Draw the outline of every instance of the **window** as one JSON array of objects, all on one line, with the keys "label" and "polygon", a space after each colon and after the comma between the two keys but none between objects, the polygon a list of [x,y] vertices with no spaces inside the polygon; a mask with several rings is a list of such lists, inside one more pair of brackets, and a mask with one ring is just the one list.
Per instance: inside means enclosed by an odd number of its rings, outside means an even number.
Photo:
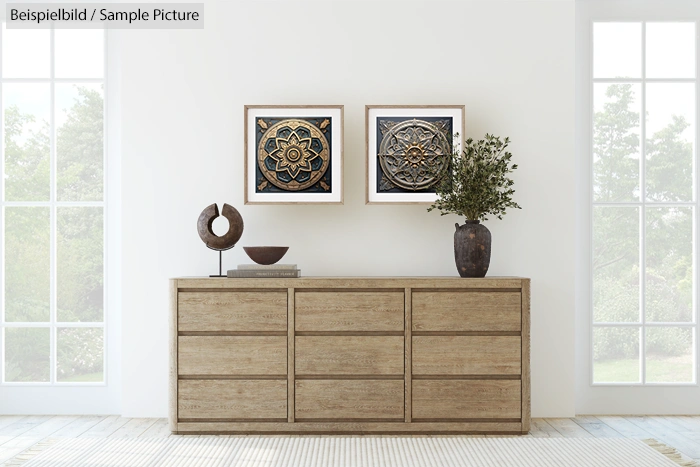
[{"label": "window", "polygon": [[2,296],[0,303],[0,364],[2,368],[1,384],[105,384],[105,146],[104,129],[105,43],[103,30],[31,30],[7,29],[3,23],[0,35],[2,45],[0,64],[0,107],[2,111],[2,134],[0,178],[0,231],[3,237],[0,245]]},{"label": "window", "polygon": [[697,330],[696,292],[697,246],[696,65],[696,24],[692,22],[594,22],[592,50],[592,263],[592,324],[592,384],[694,384],[696,380]]}]

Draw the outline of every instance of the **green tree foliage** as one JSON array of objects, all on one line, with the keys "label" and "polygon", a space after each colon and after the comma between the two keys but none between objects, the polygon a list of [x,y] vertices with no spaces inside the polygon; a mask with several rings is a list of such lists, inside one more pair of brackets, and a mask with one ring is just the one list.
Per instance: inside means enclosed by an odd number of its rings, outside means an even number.
[{"label": "green tree foliage", "polygon": [[649,201],[667,202],[682,201],[692,201],[693,148],[692,143],[684,139],[683,134],[690,125],[683,116],[673,116],[670,124],[650,137],[646,144],[646,194]]},{"label": "green tree foliage", "polygon": [[[593,306],[595,322],[637,322],[640,314],[639,289],[640,273],[639,250],[640,214],[637,207],[617,207],[597,206],[593,214],[593,281]],[[692,315],[692,214],[689,208],[651,207],[646,211],[646,263],[645,278],[647,322],[673,322],[688,321]],[[599,202],[620,202],[637,200],[641,194],[639,183],[639,113],[634,111],[634,95],[630,84],[609,85],[606,92],[608,102],[594,116],[594,199]],[[683,117],[674,116],[671,123],[646,139],[646,196],[649,201],[690,201],[692,193],[692,144],[685,139],[683,133],[690,126]],[[629,331],[621,328],[600,329],[594,343],[594,359],[637,358],[638,342],[629,338]],[[689,334],[678,328],[662,328],[647,335],[647,354],[670,356],[684,354],[690,347]]]},{"label": "green tree foliage", "polygon": [[48,201],[50,197],[50,151],[49,128],[48,122],[43,121],[37,126],[33,115],[22,114],[17,106],[11,106],[5,110],[4,120],[5,168],[5,199],[9,201]]},{"label": "green tree foliage", "polygon": [[515,191],[512,187],[514,183],[508,175],[517,169],[517,164],[511,164],[512,153],[506,151],[510,141],[508,137],[503,140],[487,133],[484,140],[467,139],[462,152],[453,152],[450,164],[450,168],[435,189],[438,199],[428,210],[438,209],[442,215],[453,214],[464,216],[468,220],[488,220],[488,215],[494,215],[500,220],[508,208],[521,208],[512,198]]},{"label": "green tree foliage", "polygon": [[604,104],[604,111],[595,113],[594,122],[595,127],[593,144],[594,158],[594,197],[597,202],[610,202],[631,201],[638,198],[639,186],[639,162],[638,158],[640,141],[639,136],[635,131],[639,125],[639,113],[632,110],[634,100],[632,85],[628,84],[609,85],[605,95],[611,100]]},{"label": "green tree foliage", "polygon": [[[103,322],[103,210],[99,207],[58,207],[56,212],[57,274],[57,300],[59,321]],[[19,321],[47,322],[49,317],[49,209],[33,207],[6,207],[5,223],[6,259],[5,292],[4,297],[8,320]],[[77,85],[77,95],[56,135],[57,165],[57,197],[59,201],[88,201],[103,200],[103,103],[100,91]],[[50,197],[49,170],[50,139],[48,121],[36,122],[33,116],[24,114],[15,106],[5,110],[6,199],[13,201],[48,201]],[[8,381],[48,381],[49,336],[47,328],[33,329],[17,328],[6,341],[5,365]],[[102,371],[102,329],[69,329],[63,328],[59,333],[57,352],[59,377],[68,378]]]},{"label": "green tree foliage", "polygon": [[59,201],[101,201],[103,196],[103,99],[101,94],[96,90],[83,87],[77,87],[78,96],[71,110],[68,114],[66,122],[57,129],[57,195]]}]

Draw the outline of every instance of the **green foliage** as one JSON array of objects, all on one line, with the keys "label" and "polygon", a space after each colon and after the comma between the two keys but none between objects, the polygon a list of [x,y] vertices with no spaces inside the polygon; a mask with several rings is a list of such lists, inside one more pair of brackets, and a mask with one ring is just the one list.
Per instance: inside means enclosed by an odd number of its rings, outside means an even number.
[{"label": "green foliage", "polygon": [[[692,263],[692,213],[689,207],[647,207],[645,212],[646,252],[644,272],[646,310],[640,310],[640,208],[596,206],[593,213],[593,307],[595,322],[638,322],[643,311],[647,322],[689,322],[693,316],[692,295],[693,274]],[[692,144],[682,135],[689,125],[684,118],[675,116],[667,126],[646,137],[646,194],[642,193],[639,183],[640,114],[634,111],[634,96],[631,84],[614,84],[607,87],[606,95],[608,102],[594,116],[593,176],[595,202],[611,203],[635,201],[644,196],[651,202],[691,201],[692,197]],[[639,355],[639,340],[630,333],[634,328],[596,328],[593,344],[594,360],[601,361],[619,359],[637,359]],[[648,328],[645,338],[647,356],[673,357],[687,354],[691,346],[692,334],[679,327]]]},{"label": "green foliage", "polygon": [[78,97],[69,112],[65,123],[57,129],[57,196],[60,201],[101,201],[103,196],[103,99],[101,94],[96,90],[83,87],[77,87]]},{"label": "green foliage", "polygon": [[43,121],[36,125],[34,116],[22,114],[17,106],[11,106],[4,111],[5,177],[5,196],[7,201],[48,201],[50,197],[50,151],[49,128],[48,122]]},{"label": "green foliage", "polygon": [[[103,318],[103,210],[99,207],[59,207],[56,212],[57,276],[57,316],[60,321],[102,322]],[[7,321],[49,322],[49,259],[50,236],[49,207],[6,207],[5,214],[5,287],[2,292]],[[100,201],[103,196],[103,101],[100,91],[77,85],[77,95],[67,112],[65,122],[58,128],[56,136],[57,166],[57,200],[62,201]],[[4,134],[6,171],[5,188],[7,201],[48,201],[50,197],[49,165],[50,143],[48,121],[37,122],[32,115],[22,114],[17,106],[5,108],[5,130]],[[49,328],[7,328],[5,345],[5,373],[8,381],[49,381]],[[102,328],[77,329],[59,329],[57,352],[59,377],[73,378],[102,372]]]},{"label": "green foliage", "polygon": [[639,136],[635,131],[639,127],[640,118],[639,113],[631,110],[634,99],[631,84],[617,84],[607,87],[606,96],[612,100],[604,104],[602,112],[597,112],[594,116],[594,138],[593,142],[594,162],[594,197],[597,202],[609,202],[630,201],[636,198],[639,191],[639,164],[638,157],[640,141]]},{"label": "green foliage", "polygon": [[57,377],[59,381],[71,380],[76,381],[84,381],[83,375],[92,375],[103,372],[103,328],[63,328],[58,330],[57,363]]},{"label": "green foliage", "polygon": [[510,142],[509,138],[502,139],[486,133],[485,139],[476,141],[470,138],[465,143],[463,150],[452,154],[449,170],[436,187],[437,200],[428,210],[438,209],[442,215],[455,214],[463,216],[468,220],[488,220],[488,215],[494,215],[500,220],[508,208],[521,208],[512,198],[514,193],[514,181],[507,176],[517,168],[517,164],[511,164],[512,153],[505,151]]},{"label": "green foliage", "polygon": [[48,328],[5,328],[5,342],[6,360],[5,375],[6,381],[15,382],[44,382],[49,381],[50,371],[49,349],[50,343]]},{"label": "green foliage", "polygon": [[681,116],[673,116],[670,124],[650,137],[646,144],[647,159],[646,164],[647,177],[646,184],[646,193],[649,200],[662,202],[675,201],[692,201],[693,153],[693,144],[683,138],[683,132],[691,125]]}]

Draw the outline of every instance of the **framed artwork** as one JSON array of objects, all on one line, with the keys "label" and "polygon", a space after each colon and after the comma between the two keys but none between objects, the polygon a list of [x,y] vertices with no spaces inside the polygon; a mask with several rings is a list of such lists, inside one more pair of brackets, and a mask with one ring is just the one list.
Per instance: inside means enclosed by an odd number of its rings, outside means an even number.
[{"label": "framed artwork", "polygon": [[245,161],[244,204],[287,204],[291,203],[314,204],[343,204],[343,106],[280,106],[248,105],[244,108],[244,146]]},{"label": "framed artwork", "polygon": [[436,200],[435,187],[444,172],[448,170],[450,156],[454,150],[460,151],[464,135],[464,118],[465,106],[366,106],[366,204],[400,203],[405,204],[430,204]]}]

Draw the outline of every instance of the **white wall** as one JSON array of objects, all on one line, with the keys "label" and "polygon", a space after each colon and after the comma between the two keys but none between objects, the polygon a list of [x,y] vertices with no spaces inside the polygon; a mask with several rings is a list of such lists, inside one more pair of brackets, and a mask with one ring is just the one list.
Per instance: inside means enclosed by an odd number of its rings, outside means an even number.
[{"label": "white wall", "polygon": [[[516,198],[524,210],[511,212],[501,221],[488,221],[494,239],[490,275],[516,275],[532,277],[532,416],[573,416],[574,404],[574,3],[557,1],[475,2],[424,1],[326,2],[205,2],[205,31],[122,31],[123,269],[123,415],[132,417],[165,416],[167,412],[168,340],[168,278],[182,275],[203,276],[216,271],[217,254],[204,248],[194,227],[198,215],[207,204],[229,202],[241,212],[246,226],[240,245],[284,244],[292,247],[283,261],[300,264],[305,275],[456,275],[452,247],[455,217],[426,212],[423,206],[365,206],[364,201],[364,104],[465,104],[467,136],[481,137],[486,131],[512,138],[512,152],[520,167],[515,175]],[[243,104],[315,104],[345,104],[345,204],[341,206],[243,206]],[[224,255],[225,268],[247,260],[238,246]]]}]

